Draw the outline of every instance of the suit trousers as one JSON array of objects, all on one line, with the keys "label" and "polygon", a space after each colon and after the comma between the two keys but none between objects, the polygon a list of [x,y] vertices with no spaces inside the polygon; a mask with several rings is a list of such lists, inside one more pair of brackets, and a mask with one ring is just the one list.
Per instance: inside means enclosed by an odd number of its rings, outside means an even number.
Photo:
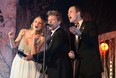
[{"label": "suit trousers", "polygon": [[86,76],[80,73],[79,73],[77,77],[78,78],[102,78],[101,73],[98,73],[90,76]]}]

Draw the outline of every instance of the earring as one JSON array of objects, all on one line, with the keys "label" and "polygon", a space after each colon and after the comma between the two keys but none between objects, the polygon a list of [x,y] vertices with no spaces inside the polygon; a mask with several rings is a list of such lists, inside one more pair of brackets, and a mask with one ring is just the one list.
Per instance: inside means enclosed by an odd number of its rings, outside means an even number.
[{"label": "earring", "polygon": [[31,23],[31,28],[29,29],[33,29],[33,25]]}]

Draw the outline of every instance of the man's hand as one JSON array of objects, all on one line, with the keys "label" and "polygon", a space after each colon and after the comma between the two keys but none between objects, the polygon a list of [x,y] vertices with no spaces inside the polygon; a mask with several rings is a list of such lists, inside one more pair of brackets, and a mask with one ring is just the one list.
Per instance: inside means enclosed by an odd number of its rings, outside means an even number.
[{"label": "man's hand", "polygon": [[31,55],[27,55],[26,57],[22,57],[23,59],[28,61],[33,60],[33,56]]},{"label": "man's hand", "polygon": [[69,57],[73,59],[75,58],[75,56],[74,51],[70,51],[68,54]]},{"label": "man's hand", "polygon": [[70,32],[74,34],[75,35],[81,35],[81,33],[80,29],[75,27],[76,26],[73,26],[69,28]]}]

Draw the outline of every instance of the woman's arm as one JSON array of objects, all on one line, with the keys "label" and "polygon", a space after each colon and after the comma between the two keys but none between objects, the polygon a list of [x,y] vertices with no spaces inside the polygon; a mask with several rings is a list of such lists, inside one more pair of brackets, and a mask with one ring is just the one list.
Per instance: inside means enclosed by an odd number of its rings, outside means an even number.
[{"label": "woman's arm", "polygon": [[11,48],[16,48],[18,46],[19,42],[24,34],[24,29],[23,29],[19,32],[18,36],[14,42],[14,38],[15,34],[14,32],[9,32],[8,34],[10,42]]}]

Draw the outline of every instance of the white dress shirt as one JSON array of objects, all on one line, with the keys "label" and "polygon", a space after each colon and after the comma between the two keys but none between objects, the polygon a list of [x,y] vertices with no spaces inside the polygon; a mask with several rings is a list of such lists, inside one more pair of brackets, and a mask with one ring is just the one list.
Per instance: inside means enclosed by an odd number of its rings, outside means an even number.
[{"label": "white dress shirt", "polygon": [[60,26],[59,26],[53,30],[51,30],[52,34],[51,33],[51,37],[59,27],[60,29]]}]

